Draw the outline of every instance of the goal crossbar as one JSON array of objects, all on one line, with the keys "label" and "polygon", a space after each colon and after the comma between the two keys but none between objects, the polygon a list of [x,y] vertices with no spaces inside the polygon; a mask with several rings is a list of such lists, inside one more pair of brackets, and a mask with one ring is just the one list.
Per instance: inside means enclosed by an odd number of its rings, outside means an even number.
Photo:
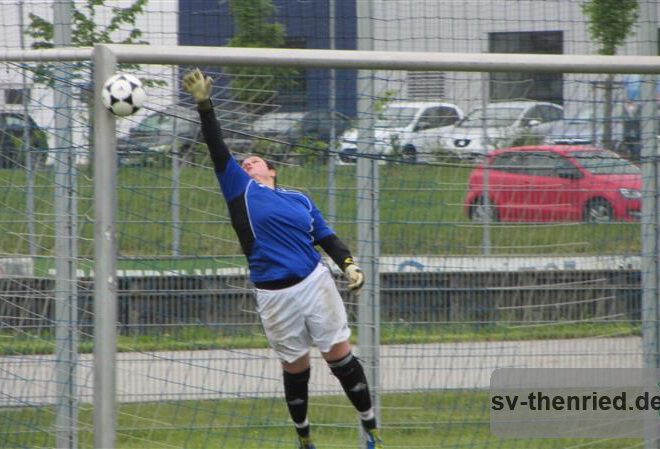
[{"label": "goal crossbar", "polygon": [[278,66],[305,68],[318,68],[435,71],[498,72],[520,71],[523,67],[525,72],[546,72],[620,74],[660,74],[660,56],[618,56],[563,54],[554,55],[542,54],[464,53],[338,50],[189,46],[164,46],[109,44],[98,44],[93,48],[67,48],[36,50],[12,50],[0,52],[0,61],[70,61],[91,60],[94,53],[103,49],[113,55],[118,63],[214,65]]}]

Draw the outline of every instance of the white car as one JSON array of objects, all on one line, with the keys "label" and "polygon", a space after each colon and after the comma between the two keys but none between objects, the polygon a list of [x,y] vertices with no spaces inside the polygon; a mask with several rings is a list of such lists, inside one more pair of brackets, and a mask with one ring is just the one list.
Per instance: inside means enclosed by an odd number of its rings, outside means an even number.
[{"label": "white car", "polygon": [[529,143],[534,139],[542,140],[553,125],[563,118],[563,108],[555,103],[531,101],[517,101],[515,102],[497,102],[486,105],[485,109],[480,107],[473,110],[462,120],[447,130],[443,145],[443,149],[461,158],[470,158],[479,157],[495,149],[518,144]]},{"label": "white car", "polygon": [[[463,114],[462,110],[454,104],[442,102],[420,101],[410,102],[397,101],[388,103],[375,122],[374,133],[375,140],[374,144],[376,153],[380,156],[400,156],[410,160],[416,160],[420,157],[425,158],[434,153],[437,148],[444,130],[462,118]],[[354,163],[356,159],[355,155],[358,151],[358,129],[350,128],[341,137],[339,159],[341,163]]]}]

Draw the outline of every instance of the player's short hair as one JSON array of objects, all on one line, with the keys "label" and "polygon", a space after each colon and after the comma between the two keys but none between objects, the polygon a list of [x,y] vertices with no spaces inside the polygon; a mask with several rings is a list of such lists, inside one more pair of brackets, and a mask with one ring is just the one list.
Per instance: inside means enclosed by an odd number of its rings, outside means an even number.
[{"label": "player's short hair", "polygon": [[252,157],[257,157],[263,160],[266,164],[268,168],[269,169],[273,170],[277,170],[277,169],[274,162],[268,159],[262,155],[257,153],[252,153],[254,154],[248,154],[243,157],[239,160],[239,164],[242,165],[244,161]]}]

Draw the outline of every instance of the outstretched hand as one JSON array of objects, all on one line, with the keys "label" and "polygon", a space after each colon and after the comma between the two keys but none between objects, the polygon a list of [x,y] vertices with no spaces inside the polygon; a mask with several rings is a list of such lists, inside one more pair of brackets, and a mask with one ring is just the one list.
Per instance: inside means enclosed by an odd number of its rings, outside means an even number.
[{"label": "outstretched hand", "polygon": [[197,68],[185,74],[183,78],[183,86],[185,91],[191,94],[194,99],[197,103],[201,103],[210,100],[213,79],[205,75]]}]

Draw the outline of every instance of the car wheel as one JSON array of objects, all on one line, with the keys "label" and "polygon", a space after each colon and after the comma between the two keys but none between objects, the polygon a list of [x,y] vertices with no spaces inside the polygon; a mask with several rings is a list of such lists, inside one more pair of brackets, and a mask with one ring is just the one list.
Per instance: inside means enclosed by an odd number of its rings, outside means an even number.
[{"label": "car wheel", "polygon": [[401,152],[402,158],[403,161],[410,162],[416,162],[417,158],[417,154],[415,146],[410,144],[406,144],[403,148]]},{"label": "car wheel", "polygon": [[606,223],[614,220],[614,213],[612,205],[606,200],[602,198],[597,198],[589,201],[585,207],[584,214],[584,221],[592,223]]},{"label": "car wheel", "polygon": [[499,215],[496,206],[491,199],[488,205],[484,204],[484,197],[480,196],[474,201],[470,207],[469,212],[469,217],[472,221],[481,223],[490,222],[494,222],[499,221]]}]

